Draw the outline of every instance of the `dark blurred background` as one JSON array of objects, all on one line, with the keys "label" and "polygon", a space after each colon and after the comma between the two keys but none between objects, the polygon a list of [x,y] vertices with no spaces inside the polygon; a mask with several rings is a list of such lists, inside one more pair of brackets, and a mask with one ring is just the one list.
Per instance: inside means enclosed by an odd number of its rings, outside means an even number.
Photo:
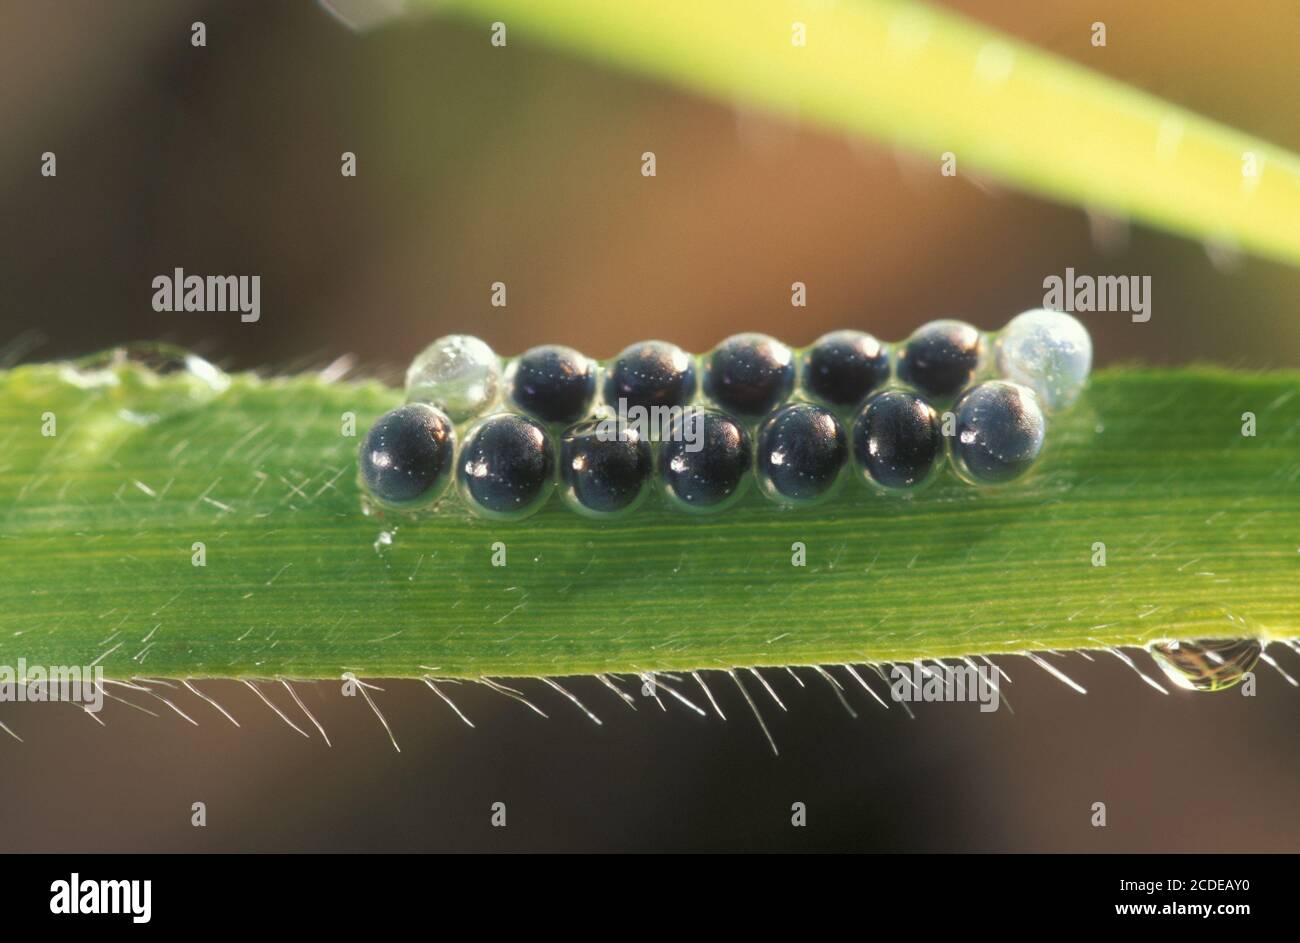
[{"label": "dark blurred background", "polygon": [[[4,2],[0,41],[0,340],[10,361],[79,355],[134,338],[176,341],[231,369],[288,370],[355,354],[359,371],[395,379],[422,345],[445,332],[477,333],[506,355],[540,342],[567,342],[601,358],[652,334],[700,351],[736,330],[764,330],[798,346],[835,327],[861,327],[895,340],[929,317],[957,315],[989,329],[1041,301],[1043,277],[1065,272],[1151,275],[1154,317],[1140,325],[1117,313],[1086,316],[1101,363],[1211,361],[1244,368],[1300,366],[1300,271],[1023,196],[966,173],[942,178],[937,155],[912,155],[685,94],[564,56],[511,32],[507,49],[489,46],[487,25],[425,17],[356,36],[311,2]],[[764,711],[783,752],[774,759],[735,691],[713,682],[730,722],[703,721],[676,705],[630,712],[591,679],[570,684],[606,721],[599,729],[537,683],[525,683],[551,720],[473,685],[450,691],[479,727],[466,729],[422,685],[384,681],[379,698],[404,750],[398,756],[365,706],[329,685],[300,687],[336,746],[302,740],[235,683],[205,685],[244,725],[238,730],[187,695],[198,730],[165,709],[157,720],[110,701],[103,730],[74,709],[9,704],[1,716],[26,742],[0,737],[0,850],[500,850],[822,848],[889,850],[1300,850],[1295,791],[1300,764],[1294,729],[1300,695],[1261,666],[1259,697],[1154,693],[1114,659],[1061,665],[1091,691],[1081,698],[1022,659],[1005,659],[1015,713],[978,714],[968,705],[923,705],[914,721],[849,693],[862,717],[851,721],[822,682],[770,673],[791,712]],[[1300,6],[1264,0],[1133,5],[1122,1],[967,2],[945,5],[1294,151],[1300,148],[1294,109]],[[151,278],[173,270],[262,275],[262,318],[153,312]],[[489,806],[500,799],[509,807],[507,829],[489,827]],[[808,308],[790,308],[789,285],[808,284]],[[208,828],[190,827],[192,802],[208,803]],[[808,803],[808,828],[790,827],[793,801]],[[57,153],[58,177],[40,177],[41,152]],[[341,152],[357,154],[357,178],[339,175]],[[494,281],[508,283],[508,307],[489,305]],[[190,23],[206,23],[207,48],[190,46]],[[1109,827],[1089,826],[1095,801],[1107,803]],[[657,152],[658,176],[640,176],[643,151]],[[1108,46],[1090,46],[1092,22],[1107,23]]]}]

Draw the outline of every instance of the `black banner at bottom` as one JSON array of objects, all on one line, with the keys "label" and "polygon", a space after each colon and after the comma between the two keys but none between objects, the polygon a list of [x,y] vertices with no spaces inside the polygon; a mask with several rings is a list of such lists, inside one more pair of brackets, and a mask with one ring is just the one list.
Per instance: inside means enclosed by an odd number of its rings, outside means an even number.
[{"label": "black banner at bottom", "polygon": [[646,929],[661,935],[686,913],[695,925],[707,925],[710,913],[733,928],[770,919],[774,912],[868,917],[874,929],[895,920],[914,929],[936,919],[955,924],[965,920],[1001,929],[1095,926],[1233,931],[1261,918],[1284,919],[1289,913],[1294,860],[1291,856],[844,856],[812,866],[805,859],[790,867],[780,856],[659,856],[643,865],[627,861],[595,866],[576,855],[540,867],[526,856],[316,856],[294,855],[200,856],[13,856],[0,895],[9,932],[37,922],[77,930],[169,928],[192,930],[364,927],[367,932],[427,920],[485,921],[495,928],[544,921],[548,933],[562,920],[652,922]]}]

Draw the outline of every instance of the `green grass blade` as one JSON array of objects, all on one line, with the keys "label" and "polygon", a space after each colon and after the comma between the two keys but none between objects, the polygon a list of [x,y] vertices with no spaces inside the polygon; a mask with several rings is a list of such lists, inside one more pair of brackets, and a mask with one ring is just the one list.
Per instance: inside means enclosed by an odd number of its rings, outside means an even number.
[{"label": "green grass blade", "polygon": [[[270,381],[240,374],[219,394],[183,373],[159,377],[132,366],[83,375],[56,365],[34,365],[0,373],[0,664],[104,665],[110,676],[406,676],[527,675],[849,662],[1144,643],[1154,638],[1213,634],[1204,614],[1225,606],[1272,638],[1300,635],[1300,372],[1246,375],[1213,369],[1102,371],[1078,406],[1052,426],[1042,467],[1027,481],[990,493],[947,479],[913,500],[882,498],[856,483],[823,508],[787,513],[757,496],[711,520],[648,506],[618,525],[593,524],[553,502],[522,524],[472,520],[456,504],[416,521],[365,517],[354,477],[357,439],[342,435],[346,413],[356,413],[358,435],[401,394],[378,383],[330,384],[310,376]],[[507,567],[490,565],[495,541],[507,544]],[[807,567],[790,565],[795,540],[807,546]],[[1255,413],[1258,435],[1242,436],[1242,413]],[[1092,566],[1094,542],[1106,543],[1107,566]],[[192,566],[195,541],[206,547],[206,567]],[[392,546],[375,545],[382,531],[393,533]],[[55,436],[41,435],[52,416]]]},{"label": "green grass blade", "polygon": [[[484,25],[504,21],[513,36],[533,36],[587,56],[743,105],[757,105],[839,129],[903,143],[939,162],[944,151],[956,154],[959,170],[980,169],[1032,192],[1067,203],[1109,210],[1189,237],[1223,240],[1267,257],[1300,264],[1300,156],[943,10],[918,3],[871,0],[821,4],[758,0],[427,0],[431,7],[458,12]],[[792,23],[806,25],[806,47],[792,45]],[[1257,175],[1244,175],[1247,153],[1254,155]],[[680,165],[661,172],[690,173]]]}]

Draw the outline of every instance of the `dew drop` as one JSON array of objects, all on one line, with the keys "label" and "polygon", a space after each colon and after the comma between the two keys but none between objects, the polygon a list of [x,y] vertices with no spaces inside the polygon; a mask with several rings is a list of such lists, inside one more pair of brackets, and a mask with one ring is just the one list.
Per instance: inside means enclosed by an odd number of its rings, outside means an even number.
[{"label": "dew drop", "polygon": [[[203,401],[224,392],[230,385],[230,377],[220,368],[188,350],[168,343],[140,342],[113,347],[68,363],[62,370],[62,379],[82,389],[128,388],[137,389],[147,386],[155,389],[162,376],[172,380],[181,379],[191,401]],[[175,390],[168,396],[173,399]]]},{"label": "dew drop", "polygon": [[220,369],[200,356],[177,346],[151,342],[144,342],[118,346],[62,365],[59,373],[60,379],[80,389],[100,394],[104,405],[115,412],[117,419],[131,427],[149,427],[164,418],[205,403],[224,392],[230,385],[230,378]]},{"label": "dew drop", "polygon": [[1171,682],[1185,690],[1218,691],[1229,689],[1239,683],[1247,673],[1253,671],[1263,651],[1263,646],[1252,623],[1220,605],[1180,609],[1170,617],[1170,624],[1181,627],[1193,626],[1205,633],[1204,637],[1193,641],[1154,641],[1149,647],[1154,660]]},{"label": "dew drop", "polygon": [[198,355],[175,345],[153,342],[140,342],[117,346],[73,361],[65,372],[65,379],[75,384],[88,387],[119,384],[123,373],[132,369],[152,374],[157,377],[185,375],[214,392],[223,392],[229,385],[230,379],[222,370]]}]

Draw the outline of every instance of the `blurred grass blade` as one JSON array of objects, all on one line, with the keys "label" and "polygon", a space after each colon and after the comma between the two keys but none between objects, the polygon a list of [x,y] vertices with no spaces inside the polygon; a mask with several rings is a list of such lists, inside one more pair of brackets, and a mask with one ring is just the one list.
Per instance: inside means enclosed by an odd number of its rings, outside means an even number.
[{"label": "blurred grass blade", "polygon": [[[972,489],[949,476],[913,499],[880,497],[856,482],[826,506],[784,512],[755,493],[717,517],[703,519],[650,504],[619,524],[592,523],[553,501],[524,523],[473,520],[455,500],[419,520],[363,515],[347,414],[355,414],[357,435],[402,395],[378,383],[330,384],[314,376],[268,381],[241,374],[222,381],[195,370],[156,375],[126,363],[84,372],[49,363],[0,372],[0,665],[103,665],[109,675],[275,677],[549,675],[876,661],[1147,643],[1152,640],[1232,634],[1240,623],[1213,616],[1225,609],[1267,638],[1300,636],[1300,373],[1243,374],[1207,369],[1101,371],[1077,407],[1053,423],[1041,468],[1031,478],[1002,489]],[[1242,413],[1256,414],[1257,436],[1242,436]],[[791,566],[795,541],[806,546],[807,566]],[[493,544],[505,543],[507,566],[492,566]],[[1098,543],[1105,543],[1106,566],[1094,566]]]},{"label": "blurred grass blade", "polygon": [[[1300,263],[1300,157],[947,11],[918,3],[869,0],[823,3],[753,0],[417,0],[424,6],[461,13],[483,24],[486,43],[490,23],[505,22],[511,37],[528,36],[738,104],[757,105],[835,128],[901,143],[933,157],[937,174],[941,153],[954,152],[960,170],[978,169],[1027,190],[1067,203],[1107,210],[1190,237],[1218,241],[1293,264]],[[806,28],[806,46],[792,44],[794,23]]]}]

